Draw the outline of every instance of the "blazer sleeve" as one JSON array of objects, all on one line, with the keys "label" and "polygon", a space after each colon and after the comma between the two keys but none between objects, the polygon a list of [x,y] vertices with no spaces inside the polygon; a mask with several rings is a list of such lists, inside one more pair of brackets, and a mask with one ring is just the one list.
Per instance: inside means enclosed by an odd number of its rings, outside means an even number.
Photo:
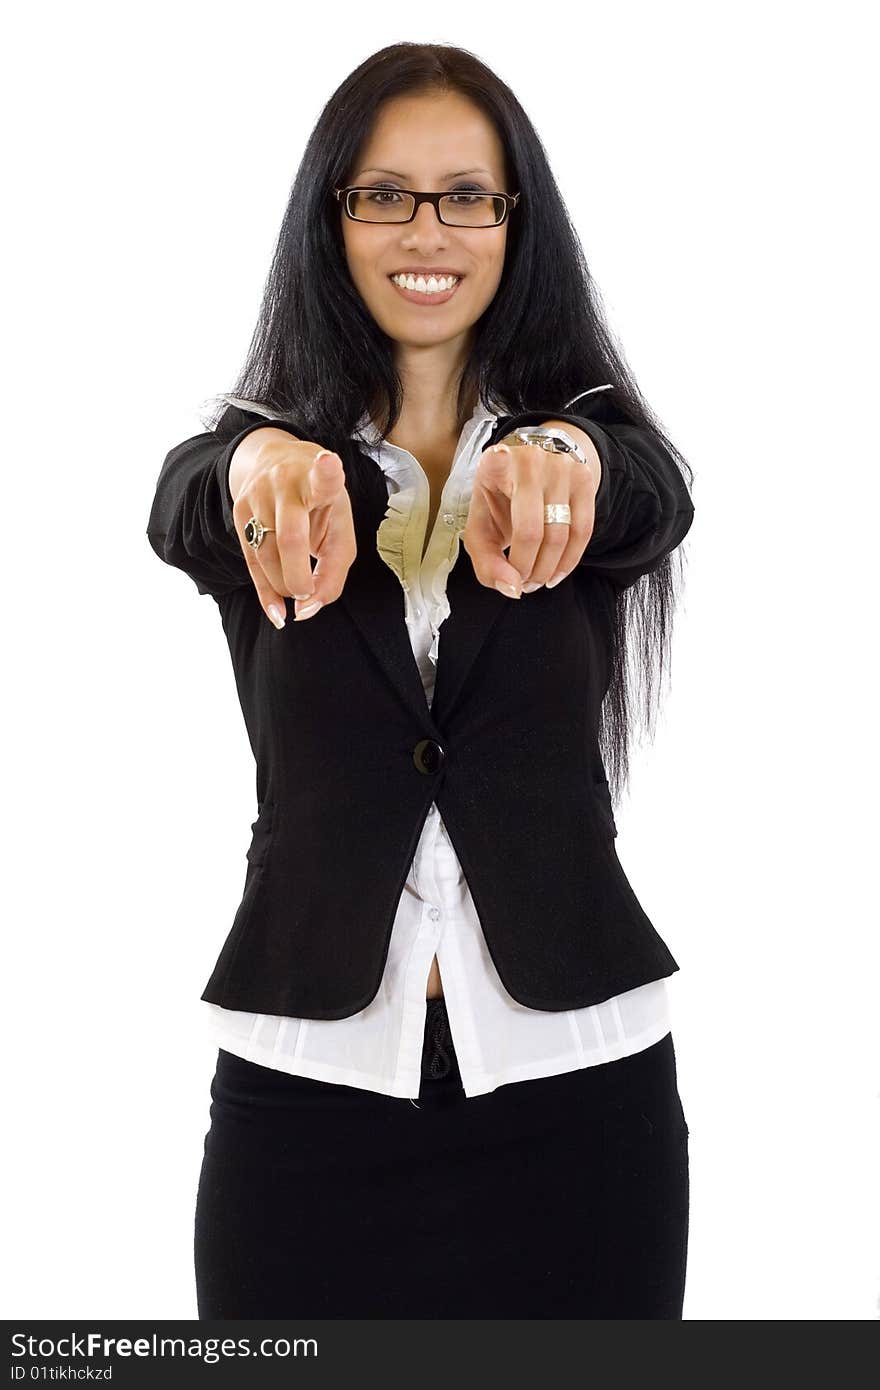
[{"label": "blazer sleeve", "polygon": [[654,431],[631,423],[605,398],[584,408],[584,413],[547,410],[500,417],[484,449],[518,428],[540,424],[551,419],[570,423],[589,434],[601,459],[601,479],[595,499],[594,530],[577,567],[589,569],[623,590],[657,567],[679,545],[692,525],[694,508],[682,470]]},{"label": "blazer sleeve", "polygon": [[269,426],[286,430],[296,437],[301,437],[294,425],[229,406],[215,429],[190,438],[172,448],[164,459],[153,498],[146,532],[150,545],[161,560],[189,574],[201,594],[217,597],[252,581],[234,522],[228,476],[232,455],[239,442],[256,429]]}]

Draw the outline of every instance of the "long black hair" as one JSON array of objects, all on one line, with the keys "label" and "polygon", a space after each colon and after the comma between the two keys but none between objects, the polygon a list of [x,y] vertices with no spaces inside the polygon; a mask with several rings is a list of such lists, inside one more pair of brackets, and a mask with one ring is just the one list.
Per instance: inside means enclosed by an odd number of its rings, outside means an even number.
[{"label": "long black hair", "polygon": [[[494,124],[504,149],[510,192],[521,192],[521,201],[509,219],[503,275],[494,298],[473,328],[471,349],[460,378],[457,398],[460,430],[478,398],[488,410],[494,403],[511,415],[535,409],[562,410],[567,401],[590,387],[612,383],[614,402],[631,423],[653,429],[692,485],[692,471],[646,403],[606,322],[600,297],[538,134],[511,89],[471,52],[455,46],[402,42],[374,52],[341,83],[320,112],[294,180],[266,283],[258,321],[243,369],[229,395],[239,401],[259,402],[343,458],[349,488],[363,486],[368,461],[352,448],[351,435],[365,411],[390,434],[399,416],[404,395],[393,357],[394,343],[377,325],[353,283],[347,266],[335,188],[349,184],[358,154],[382,103],[398,95],[454,91],[472,100]],[[600,745],[613,795],[618,798],[628,779],[633,704],[651,735],[670,658],[671,626],[683,558],[680,545],[657,569],[617,594],[611,681],[602,706]],[[228,400],[203,422],[213,430],[229,405]]]}]

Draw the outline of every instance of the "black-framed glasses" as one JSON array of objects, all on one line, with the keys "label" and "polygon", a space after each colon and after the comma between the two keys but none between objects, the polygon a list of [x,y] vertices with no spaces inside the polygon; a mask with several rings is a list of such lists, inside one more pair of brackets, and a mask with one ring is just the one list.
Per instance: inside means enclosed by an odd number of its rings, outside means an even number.
[{"label": "black-framed glasses", "polygon": [[446,225],[462,227],[487,227],[501,225],[518,202],[521,194],[459,190],[445,194],[383,187],[351,186],[334,190],[334,196],[342,202],[346,215],[353,221],[391,224],[412,222],[422,202],[431,203],[439,220]]}]

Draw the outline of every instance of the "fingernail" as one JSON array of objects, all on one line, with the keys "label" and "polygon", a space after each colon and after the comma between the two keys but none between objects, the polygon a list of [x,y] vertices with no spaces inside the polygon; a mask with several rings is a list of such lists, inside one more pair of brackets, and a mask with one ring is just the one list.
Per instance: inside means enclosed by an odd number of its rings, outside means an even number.
[{"label": "fingernail", "polygon": [[523,585],[523,593],[530,593],[544,586],[540,583],[531,582]]},{"label": "fingernail", "polygon": [[306,593],[297,593],[293,595],[295,599],[303,600],[312,597],[314,590],[312,590]]},{"label": "fingernail", "polygon": [[567,572],[559,572],[546,582],[546,588],[551,588],[553,587],[567,577]]},{"label": "fingernail", "polygon": [[500,443],[493,446],[493,452],[497,452],[510,453],[510,448],[505,444]]},{"label": "fingernail", "polygon": [[279,630],[285,626],[285,618],[280,608],[274,604],[268,606],[268,614],[275,627]]},{"label": "fingernail", "polygon": [[495,584],[496,589],[508,596],[515,599],[519,599],[521,595],[513,585],[499,579]]},{"label": "fingernail", "polygon": [[323,606],[323,601],[317,601],[296,612],[295,621],[312,616],[316,612]]}]

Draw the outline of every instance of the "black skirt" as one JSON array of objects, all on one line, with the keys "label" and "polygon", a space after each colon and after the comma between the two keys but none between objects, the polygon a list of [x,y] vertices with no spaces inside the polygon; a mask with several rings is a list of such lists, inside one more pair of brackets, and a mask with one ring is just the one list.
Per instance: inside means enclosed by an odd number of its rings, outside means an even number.
[{"label": "black skirt", "polygon": [[553,1076],[506,1084],[485,1095],[465,1098],[443,998],[428,1001],[420,1092],[417,1102],[280,1072],[219,1049],[196,1205],[195,1266],[199,1318],[682,1318],[689,1216],[688,1130],[678,1090],[672,1034],[629,1057]]}]

